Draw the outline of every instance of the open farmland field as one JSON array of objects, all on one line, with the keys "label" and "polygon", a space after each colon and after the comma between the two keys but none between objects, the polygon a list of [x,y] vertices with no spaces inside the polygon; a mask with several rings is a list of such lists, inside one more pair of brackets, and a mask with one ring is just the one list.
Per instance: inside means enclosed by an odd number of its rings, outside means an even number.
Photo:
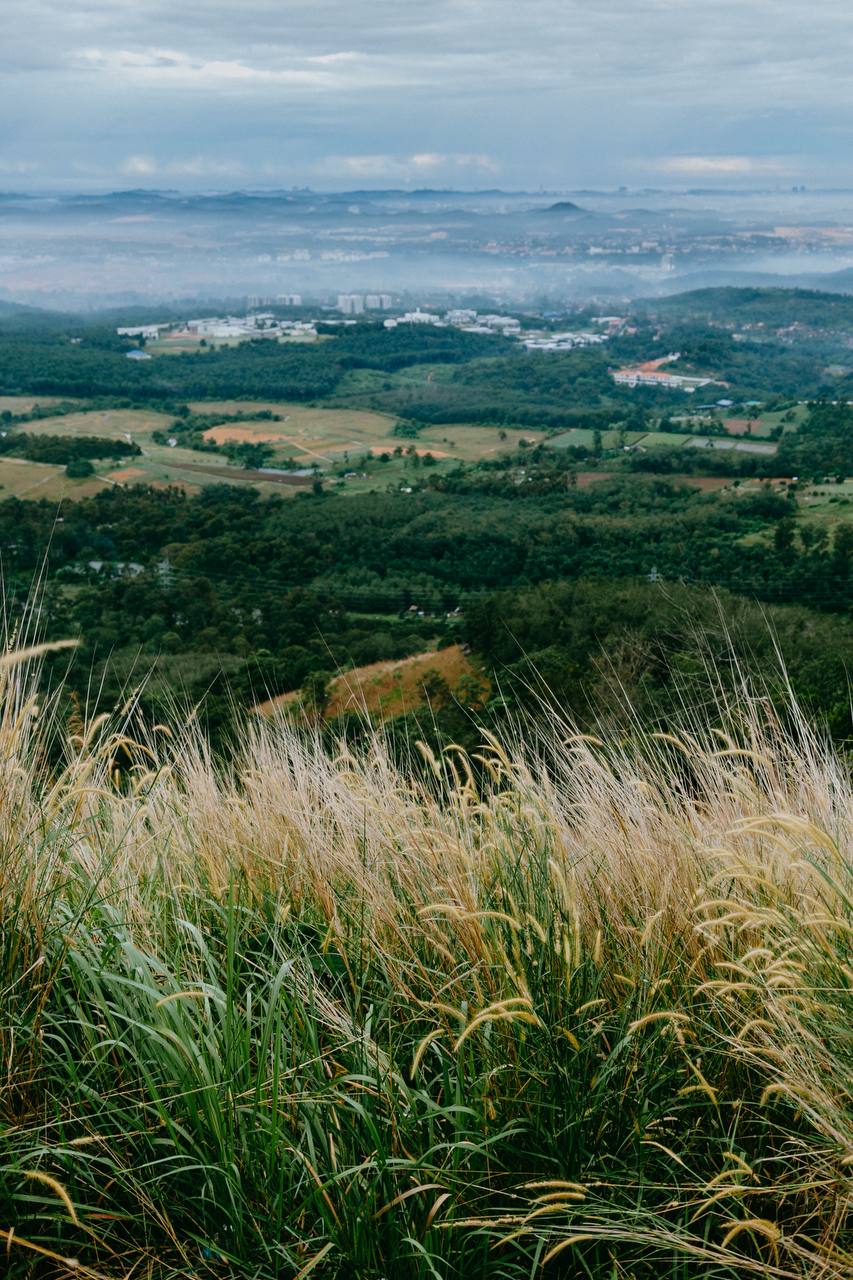
[{"label": "open farmland field", "polygon": [[847,479],[839,484],[816,484],[809,487],[800,495],[800,521],[809,524],[820,525],[827,529],[831,529],[840,522],[849,523],[853,518],[853,479]]},{"label": "open farmland field", "polygon": [[689,434],[670,432],[650,431],[644,434],[636,436],[634,441],[629,440],[628,443],[641,442],[644,447],[670,446],[674,448],[683,446],[692,438]]},{"label": "open farmland field", "polygon": [[[557,450],[574,446],[594,447],[596,434],[591,428],[573,428],[550,435],[538,430],[454,423],[426,426],[413,437],[396,435],[397,416],[368,410],[298,405],[281,401],[232,400],[192,401],[190,408],[213,424],[203,434],[215,445],[271,445],[264,461],[249,460],[249,466],[238,466],[222,453],[201,451],[157,441],[154,434],[170,433],[174,415],[153,409],[83,409],[26,425],[32,434],[73,437],[96,436],[133,442],[142,453],[122,461],[98,460],[89,486],[101,484],[178,486],[191,493],[213,484],[253,485],[262,494],[292,495],[311,483],[311,478],[276,475],[275,470],[316,469],[342,494],[417,487],[424,458],[435,474],[453,470],[459,463],[472,464],[516,453],[522,444],[544,444]],[[708,438],[665,432],[620,432],[612,428],[601,433],[602,447],[611,450],[640,442],[645,446],[700,447]],[[761,441],[713,438],[710,447],[772,454],[776,445]],[[64,497],[86,492],[79,481],[70,486],[59,485]],[[36,477],[51,497],[56,487],[40,471]],[[216,422],[221,417],[246,414],[246,422]],[[266,412],[275,417],[261,420],[254,416]],[[15,487],[22,482],[15,472]]]},{"label": "open farmland field", "polygon": [[56,499],[65,498],[78,499],[95,495],[102,490],[109,481],[97,475],[79,479],[73,479],[66,476],[64,467],[3,456],[0,460],[0,500],[11,497],[23,499]]},{"label": "open farmland field", "polygon": [[[559,449],[564,449],[572,447],[580,447],[593,448],[595,441],[595,431],[590,428],[573,427],[547,438],[548,447]],[[604,448],[615,448],[620,442],[620,433],[615,430],[606,430],[601,433],[601,443]],[[623,441],[627,444],[634,443],[644,437],[644,433],[638,432],[625,432]],[[534,437],[536,433],[526,433],[522,431],[518,434],[530,439]]]},{"label": "open farmland field", "polygon": [[218,443],[227,442],[281,443],[301,462],[300,454],[320,464],[340,461],[343,456],[390,451],[399,446],[406,448],[413,443],[421,454],[472,461],[515,450],[522,439],[536,444],[544,439],[543,432],[510,428],[502,433],[497,428],[467,425],[443,425],[425,428],[413,442],[394,435],[395,417],[370,411],[332,408],[308,408],[296,405],[270,402],[235,401],[193,402],[190,407],[198,413],[230,415],[240,413],[272,412],[282,420],[226,424],[212,427],[204,435]]},{"label": "open farmland field", "polygon": [[330,408],[326,409],[311,408],[285,403],[259,403],[243,401],[221,401],[217,402],[192,402],[191,409],[205,415],[271,412],[281,420],[216,425],[204,434],[217,443],[230,442],[281,443],[283,456],[290,455],[300,460],[328,464],[347,454],[369,451],[376,444],[388,440],[400,443],[392,435],[396,419],[389,416],[368,411]]},{"label": "open farmland field", "polygon": [[48,408],[62,402],[59,397],[43,396],[15,396],[11,395],[5,396],[0,395],[0,413],[7,412],[16,415],[30,413],[37,407]]},{"label": "open farmland field", "polygon": [[799,428],[808,416],[809,410],[807,403],[796,405],[789,409],[762,413],[758,421],[762,431],[755,432],[755,434],[763,434],[764,428],[768,432],[781,425],[786,434]]},{"label": "open farmland field", "polygon": [[[353,493],[411,483],[415,458],[394,456],[395,449],[416,454],[419,460],[429,454],[439,468],[451,469],[459,462],[475,462],[516,451],[522,441],[535,444],[545,440],[544,432],[458,424],[427,427],[414,440],[395,435],[396,416],[365,410],[309,407],[284,402],[226,401],[193,401],[192,410],[209,418],[268,412],[276,419],[214,424],[203,434],[215,444],[272,444],[269,468],[314,467],[329,474],[350,469],[358,474],[337,482],[342,492]],[[95,463],[96,474],[108,483],[127,484],[177,485],[191,492],[211,483],[252,484],[265,494],[294,492],[298,482],[233,465],[225,456],[157,442],[154,432],[168,432],[174,416],[154,409],[98,409],[94,407],[26,424],[32,434],[74,437],[94,436],[134,442],[142,453],[119,464],[107,459]]]},{"label": "open farmland field", "polygon": [[27,432],[40,432],[47,435],[72,436],[103,436],[110,439],[132,439],[138,444],[141,438],[149,436],[152,430],[165,429],[172,420],[170,416],[154,411],[130,409],[92,410],[26,423]]},{"label": "open farmland field", "polygon": [[282,421],[265,424],[272,429],[280,429],[287,434],[306,433],[324,436],[328,435],[347,436],[354,433],[363,435],[365,439],[383,436],[393,427],[395,420],[392,416],[367,410],[309,407],[293,403],[269,401],[220,400],[216,401],[192,401],[189,408],[200,414],[213,415],[220,413],[224,415],[270,413],[277,415]]},{"label": "open farmland field", "polygon": [[[153,440],[151,432],[168,427],[172,417],[153,411],[141,410],[110,410],[83,412],[27,424],[27,431],[36,434],[73,437],[90,436],[129,440],[138,445],[143,453],[122,461],[103,459],[94,462],[96,475],[85,480],[71,480],[65,476],[63,467],[34,463],[23,463],[7,458],[0,460],[0,475],[3,468],[13,468],[0,481],[6,484],[6,492],[21,496],[81,498],[97,492],[107,484],[150,484],[156,487],[178,486],[193,494],[203,485],[214,483],[251,483],[251,477],[240,468],[230,465],[225,457],[213,453],[206,455],[193,450],[160,444]],[[33,469],[29,478],[20,469],[21,465]],[[33,494],[28,493],[31,486],[36,486]]]},{"label": "open farmland field", "polygon": [[[34,479],[45,488],[39,491],[40,496],[82,497],[98,491],[105,484],[150,484],[156,487],[177,486],[192,494],[207,485],[215,483],[253,484],[262,486],[264,492],[282,492],[281,482],[260,480],[258,474],[230,464],[226,457],[214,453],[206,454],[186,448],[157,443],[151,436],[154,431],[167,429],[172,420],[171,416],[151,410],[126,410],[86,411],[27,424],[27,432],[71,437],[92,436],[129,440],[138,445],[143,453],[122,463],[106,459],[94,463],[97,475],[86,481],[67,481],[63,468],[32,464],[39,467]],[[15,472],[9,481],[16,484],[27,483]],[[63,481],[59,485],[45,475],[53,472]]]},{"label": "open farmland field", "polygon": [[[191,353],[239,346],[253,339],[248,336],[217,337],[180,331],[172,334],[166,334],[157,340],[147,342],[145,348],[146,353],[153,356],[164,356]],[[288,334],[264,340],[280,344],[299,343],[313,343],[328,340],[324,335],[302,334]]]},{"label": "open farmland field", "polygon": [[514,452],[522,440],[536,445],[546,439],[542,431],[458,424],[427,427],[419,433],[416,443],[420,450],[432,452],[435,457],[443,455],[467,461],[475,461],[496,456],[501,453]]},{"label": "open farmland field", "polygon": [[768,437],[774,428],[774,424],[768,418],[741,416],[725,418],[724,423],[725,429],[729,435],[741,437],[753,437],[764,438]]}]

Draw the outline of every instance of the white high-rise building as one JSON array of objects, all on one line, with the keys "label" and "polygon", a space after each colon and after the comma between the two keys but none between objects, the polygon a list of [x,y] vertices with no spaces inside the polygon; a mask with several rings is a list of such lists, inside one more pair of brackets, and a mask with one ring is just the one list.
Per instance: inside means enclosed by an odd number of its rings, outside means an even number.
[{"label": "white high-rise building", "polygon": [[392,300],[391,295],[385,294],[368,294],[365,299],[365,306],[367,310],[390,310],[392,305]]},{"label": "white high-rise building", "polygon": [[363,295],[353,294],[339,294],[337,306],[340,311],[346,315],[350,315],[363,314],[365,307],[365,301]]}]

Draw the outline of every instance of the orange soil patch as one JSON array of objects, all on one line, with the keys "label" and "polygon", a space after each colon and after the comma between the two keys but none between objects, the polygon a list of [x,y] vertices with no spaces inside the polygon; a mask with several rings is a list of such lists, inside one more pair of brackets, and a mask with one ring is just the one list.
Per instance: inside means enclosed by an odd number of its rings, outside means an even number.
[{"label": "orange soil patch", "polygon": [[129,467],[118,470],[109,472],[107,478],[116,482],[121,483],[132,482],[145,477],[146,473],[143,468]]},{"label": "orange soil patch", "polygon": [[[311,437],[287,435],[279,431],[273,431],[266,427],[238,424],[223,424],[204,431],[204,437],[218,444],[247,442],[254,443],[271,443],[281,445],[324,461],[330,461],[329,454],[318,450],[329,447],[329,442]],[[343,442],[335,442],[330,447],[345,450],[348,446]]]},{"label": "orange soil patch", "polygon": [[644,362],[635,366],[637,370],[644,372],[657,372],[672,361],[669,355],[664,357]]},{"label": "orange soil patch", "polygon": [[247,442],[252,443],[281,443],[285,441],[281,433],[272,431],[268,428],[237,424],[226,424],[210,428],[203,433],[205,439],[210,440],[218,444]]},{"label": "orange soil patch", "polygon": [[725,420],[725,425],[727,433],[731,435],[740,436],[748,435],[755,430],[757,423],[755,420],[746,418],[730,418]]},{"label": "orange soil patch", "polygon": [[[404,714],[428,704],[424,683],[435,672],[453,693],[464,676],[472,676],[479,680],[486,694],[490,685],[476,670],[461,646],[457,645],[440,650],[417,654],[401,660],[379,662],[344,672],[329,683],[331,696],[326,712],[326,719],[332,719],[346,713],[360,713],[378,719]],[[255,707],[258,714],[269,715],[298,701],[299,691],[292,691]]]}]

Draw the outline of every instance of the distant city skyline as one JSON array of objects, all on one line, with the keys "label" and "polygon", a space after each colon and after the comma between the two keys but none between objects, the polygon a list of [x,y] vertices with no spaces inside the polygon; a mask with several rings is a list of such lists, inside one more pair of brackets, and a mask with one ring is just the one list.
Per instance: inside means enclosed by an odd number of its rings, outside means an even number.
[{"label": "distant city skyline", "polygon": [[184,7],[167,0],[5,0],[0,28],[0,189],[211,188],[311,186],[317,190],[431,186],[571,189],[586,186],[789,186],[801,183],[853,187],[853,105],[847,84],[853,40],[853,12],[846,0],[813,0],[805,22],[801,0],[541,0],[533,7],[506,0],[435,0],[423,6],[395,0],[202,0]]}]

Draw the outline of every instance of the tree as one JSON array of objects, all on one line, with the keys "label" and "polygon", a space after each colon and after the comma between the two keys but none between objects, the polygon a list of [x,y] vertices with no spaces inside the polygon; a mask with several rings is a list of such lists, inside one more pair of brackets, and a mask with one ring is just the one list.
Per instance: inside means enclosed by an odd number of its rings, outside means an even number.
[{"label": "tree", "polygon": [[786,516],[777,521],[774,533],[774,549],[781,554],[789,554],[794,544],[795,524],[791,517]]},{"label": "tree", "polygon": [[77,458],[71,460],[67,465],[65,469],[65,474],[70,478],[83,478],[88,477],[94,474],[94,466],[90,461],[84,458]]},{"label": "tree", "polygon": [[437,670],[430,669],[425,673],[421,683],[421,690],[428,704],[435,710],[447,705],[451,698],[451,691],[447,682]]},{"label": "tree", "polygon": [[850,574],[850,565],[853,554],[853,525],[848,523],[838,524],[835,530],[833,539],[832,560],[833,573],[840,579],[847,579]]},{"label": "tree", "polygon": [[300,691],[300,703],[303,709],[312,721],[318,723],[323,719],[331,698],[331,693],[329,685],[330,678],[326,673],[319,671],[311,671],[305,680]]}]

